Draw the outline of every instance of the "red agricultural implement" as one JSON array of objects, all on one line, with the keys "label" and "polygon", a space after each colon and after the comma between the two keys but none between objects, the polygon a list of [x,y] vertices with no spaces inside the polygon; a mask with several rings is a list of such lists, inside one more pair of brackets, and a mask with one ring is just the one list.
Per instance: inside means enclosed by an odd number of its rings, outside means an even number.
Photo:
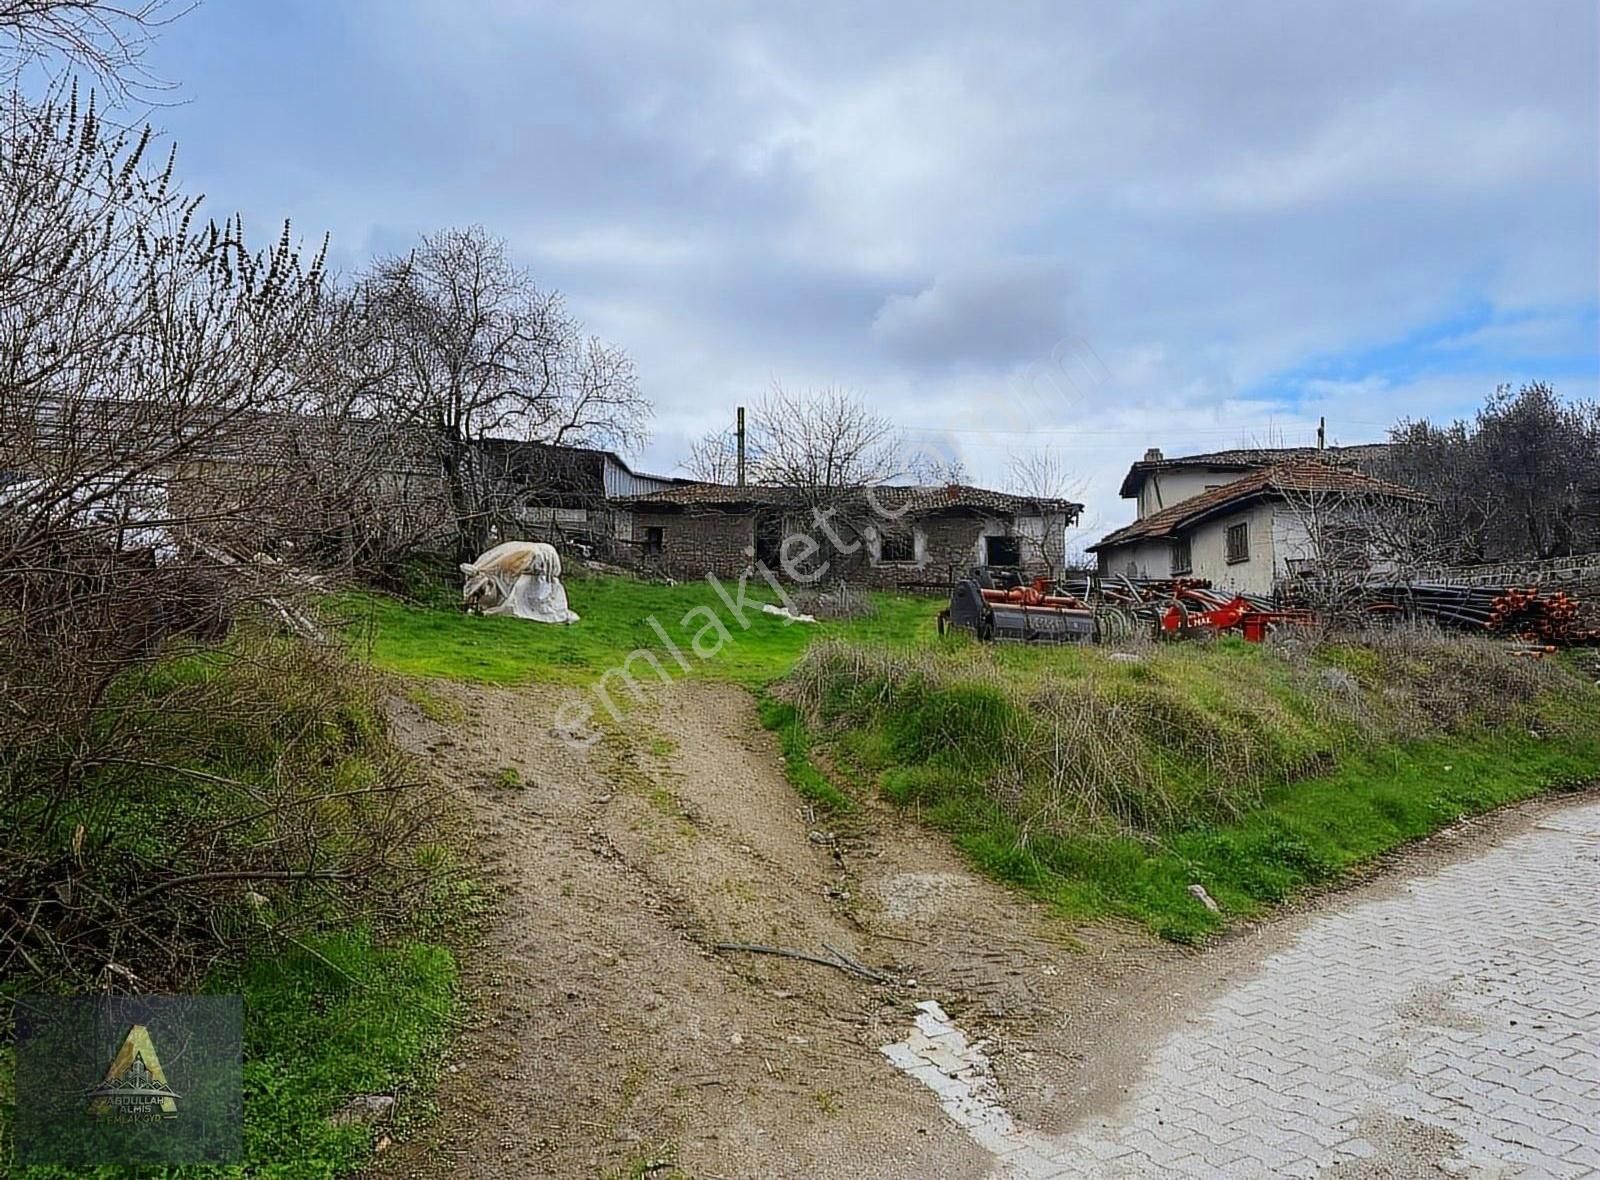
[{"label": "red agricultural implement", "polygon": [[950,605],[937,616],[941,635],[948,627],[969,630],[981,640],[1009,640],[1037,643],[1087,642],[1096,639],[1095,612],[1078,596],[1057,594],[1048,579],[1038,579],[1025,587],[1013,571],[994,572],[981,566],[952,587]]},{"label": "red agricultural implement", "polygon": [[1290,609],[1265,609],[1240,595],[1221,605],[1210,609],[1188,610],[1181,601],[1176,600],[1161,615],[1160,624],[1162,635],[1174,638],[1205,634],[1214,634],[1237,629],[1248,642],[1261,643],[1271,630],[1282,625],[1309,625],[1315,621],[1315,615],[1310,610]]},{"label": "red agricultural implement", "polygon": [[1300,604],[1338,602],[1328,610],[1333,617],[1423,621],[1442,627],[1474,631],[1513,642],[1515,655],[1540,657],[1563,647],[1600,644],[1600,612],[1565,590],[1546,587],[1415,581],[1363,583],[1330,595],[1333,588],[1306,580],[1287,584],[1286,599],[1216,590],[1203,578],[1137,579],[1119,575],[1074,575],[1057,584],[1042,578],[1025,585],[1015,570],[978,567],[952,587],[950,607],[939,614],[941,634],[948,626],[965,628],[984,640],[1008,639],[1029,642],[1123,641],[1141,632],[1170,639],[1232,633],[1256,643],[1278,628],[1312,625],[1320,615]]},{"label": "red agricultural implement", "polygon": [[1308,623],[1315,617],[1307,610],[1278,610],[1269,599],[1218,593],[1204,580],[1186,579],[1140,583],[1124,578],[1073,586],[1068,592],[1042,577],[1025,586],[1015,571],[978,568],[953,586],[949,607],[938,615],[941,635],[948,627],[969,630],[980,639],[1048,643],[1126,640],[1138,631],[1176,639],[1235,630],[1250,642],[1259,642],[1276,626]]}]

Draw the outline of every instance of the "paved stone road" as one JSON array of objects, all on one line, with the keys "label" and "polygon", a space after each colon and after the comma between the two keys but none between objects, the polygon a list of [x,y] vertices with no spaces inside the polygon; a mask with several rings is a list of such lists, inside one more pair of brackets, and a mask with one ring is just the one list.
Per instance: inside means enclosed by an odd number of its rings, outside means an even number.
[{"label": "paved stone road", "polygon": [[1189,1024],[1160,1043],[1122,1108],[1055,1141],[1025,1134],[1002,1160],[1000,1174],[1036,1178],[1315,1176],[1447,1176],[1569,1178],[1600,1176],[1600,804],[1589,802],[1551,813],[1534,827],[1483,853],[1401,886],[1393,895],[1315,918],[1288,948],[1265,959],[1255,977],[1216,999]]}]

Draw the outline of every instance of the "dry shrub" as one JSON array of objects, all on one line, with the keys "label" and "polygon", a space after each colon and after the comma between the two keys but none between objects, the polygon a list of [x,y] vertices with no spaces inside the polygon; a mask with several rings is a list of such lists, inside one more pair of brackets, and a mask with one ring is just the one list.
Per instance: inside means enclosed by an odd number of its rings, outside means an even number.
[{"label": "dry shrub", "polygon": [[1350,720],[1367,736],[1410,739],[1445,733],[1480,731],[1528,721],[1541,697],[1574,689],[1573,678],[1556,663],[1512,658],[1503,644],[1483,637],[1418,623],[1327,633],[1313,643],[1287,644],[1280,650],[1302,676],[1314,678],[1307,699],[1331,720]]},{"label": "dry shrub", "polygon": [[876,607],[867,595],[841,580],[832,586],[799,588],[789,592],[797,610],[812,615],[817,618],[836,619],[854,619],[871,617],[876,614]]},{"label": "dry shrub", "polygon": [[908,652],[830,641],[814,644],[787,682],[787,692],[811,723],[857,752],[893,798],[933,807],[1001,807],[1025,838],[1030,829],[1060,834],[1091,828],[1150,833],[1242,813],[1273,786],[1330,771],[1350,747],[1535,723],[1541,702],[1554,693],[1589,690],[1558,667],[1514,660],[1493,643],[1427,629],[1407,628],[1352,635],[1313,636],[1260,649],[1233,642],[1163,646],[1128,664],[1113,663],[1097,650],[1062,652],[1058,662],[1015,664],[992,648]]},{"label": "dry shrub", "polygon": [[13,729],[0,740],[0,825],[8,834],[0,853],[0,974],[30,973],[54,985],[141,990],[193,986],[214,962],[272,949],[318,929],[360,923],[378,932],[413,926],[427,911],[449,904],[451,861],[439,843],[440,799],[388,739],[376,687],[340,653],[249,628],[221,647],[188,646],[108,682],[87,725],[26,740]]},{"label": "dry shrub", "polygon": [[[248,247],[238,218],[212,224],[174,182],[174,158],[151,159],[151,137],[107,120],[73,89],[36,105],[17,95],[0,107],[0,618],[0,978],[30,974],[49,986],[141,988],[191,986],[212,962],[337,921],[397,922],[436,878],[427,795],[387,744],[370,690],[337,653],[250,631],[212,649],[239,617],[313,629],[291,600],[307,578],[278,561],[255,561],[257,547],[301,560],[354,551],[348,525],[367,516],[370,504],[351,499],[346,460],[364,449],[343,430],[353,407],[322,396],[347,384],[307,342],[322,339],[328,284],[320,251],[303,259],[288,229],[262,250]],[[391,458],[383,447],[367,447],[363,477]]]}]

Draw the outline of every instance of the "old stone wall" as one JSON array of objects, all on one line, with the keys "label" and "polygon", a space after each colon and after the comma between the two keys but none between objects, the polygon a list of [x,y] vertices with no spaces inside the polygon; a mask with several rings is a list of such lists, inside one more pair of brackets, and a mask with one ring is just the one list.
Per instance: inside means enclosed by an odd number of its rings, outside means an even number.
[{"label": "old stone wall", "polygon": [[[1031,517],[1032,529],[1019,528],[1022,522],[987,513],[953,511],[923,514],[893,522],[832,516],[828,522],[838,543],[809,514],[790,514],[773,538],[810,537],[818,546],[814,554],[800,541],[792,542],[788,552],[799,578],[789,578],[775,549],[770,568],[784,580],[832,584],[840,579],[856,587],[927,589],[945,585],[985,560],[983,537],[1023,535],[1019,548],[1024,571],[1037,571],[1047,548],[1048,565],[1058,569],[1064,542],[1064,522],[1053,518],[1047,525]],[[720,512],[652,513],[637,505],[632,514],[631,540],[623,546],[641,570],[666,573],[679,578],[699,578],[710,572],[722,577],[738,577],[750,564],[758,533],[752,512]],[[892,529],[909,535],[913,560],[885,562],[883,533]],[[650,529],[659,529],[659,548],[652,548]],[[1052,539],[1042,547],[1041,528]]]},{"label": "old stone wall", "polygon": [[[703,577],[707,572],[723,577],[737,577],[750,562],[749,551],[754,542],[754,517],[749,514],[713,512],[693,513],[654,513],[636,509],[632,515],[632,548],[643,568],[656,568],[680,578]],[[653,528],[661,530],[659,550],[652,553],[650,542]]]}]

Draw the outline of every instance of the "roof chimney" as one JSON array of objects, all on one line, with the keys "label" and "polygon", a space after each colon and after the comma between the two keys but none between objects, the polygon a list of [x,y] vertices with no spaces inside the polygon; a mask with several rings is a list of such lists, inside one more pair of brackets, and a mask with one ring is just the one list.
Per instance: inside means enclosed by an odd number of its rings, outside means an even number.
[{"label": "roof chimney", "polygon": [[1149,448],[1145,453],[1144,458],[1144,462],[1160,462],[1164,460],[1163,452],[1158,448]]}]

